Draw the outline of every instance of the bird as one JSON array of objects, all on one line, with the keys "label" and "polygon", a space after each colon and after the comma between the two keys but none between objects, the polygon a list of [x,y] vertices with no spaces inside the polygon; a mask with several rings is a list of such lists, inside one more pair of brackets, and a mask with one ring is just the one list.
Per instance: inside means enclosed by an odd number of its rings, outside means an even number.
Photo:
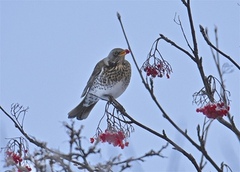
[{"label": "bird", "polygon": [[104,58],[97,63],[88,81],[86,86],[83,91],[81,97],[84,97],[82,101],[72,110],[68,114],[68,118],[77,118],[78,120],[82,120],[87,118],[93,108],[100,99],[103,100],[108,101],[112,98],[116,99],[125,91],[128,86],[130,82],[131,74],[131,66],[129,62],[125,58],[126,53],[127,54],[131,52],[127,49],[115,48],[110,51],[110,52],[106,58]]}]

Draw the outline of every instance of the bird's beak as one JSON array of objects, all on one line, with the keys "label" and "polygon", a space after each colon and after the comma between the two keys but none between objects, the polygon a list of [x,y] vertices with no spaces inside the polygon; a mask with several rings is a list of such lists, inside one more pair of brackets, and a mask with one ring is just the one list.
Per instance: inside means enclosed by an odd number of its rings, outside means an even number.
[{"label": "bird's beak", "polygon": [[123,50],[122,52],[120,52],[119,56],[124,56],[129,53],[131,52],[127,49]]}]

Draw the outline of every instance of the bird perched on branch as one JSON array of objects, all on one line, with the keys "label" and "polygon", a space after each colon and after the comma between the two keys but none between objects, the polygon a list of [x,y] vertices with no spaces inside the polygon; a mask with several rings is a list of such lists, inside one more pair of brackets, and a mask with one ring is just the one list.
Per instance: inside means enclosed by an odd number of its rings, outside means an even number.
[{"label": "bird perched on branch", "polygon": [[90,112],[98,101],[101,99],[108,101],[110,97],[116,98],[120,96],[126,89],[129,84],[131,76],[131,66],[129,62],[125,59],[125,55],[129,53],[130,51],[126,49],[125,50],[120,48],[114,48],[109,54],[108,56],[97,63],[88,81],[86,86],[83,91],[81,97],[84,97],[80,104],[79,104],[72,110],[68,114],[68,118],[75,118],[75,116],[78,120],[82,120],[87,118]]}]

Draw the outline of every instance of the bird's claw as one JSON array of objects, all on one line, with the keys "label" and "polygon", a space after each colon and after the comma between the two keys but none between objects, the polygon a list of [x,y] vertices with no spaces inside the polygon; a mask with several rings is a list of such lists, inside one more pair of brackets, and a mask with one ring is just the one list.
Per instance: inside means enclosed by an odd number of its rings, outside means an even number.
[{"label": "bird's claw", "polygon": [[125,112],[125,110],[123,106],[114,98],[111,96],[109,96],[109,101],[116,109],[117,107],[117,111],[118,109],[121,113],[121,111]]}]

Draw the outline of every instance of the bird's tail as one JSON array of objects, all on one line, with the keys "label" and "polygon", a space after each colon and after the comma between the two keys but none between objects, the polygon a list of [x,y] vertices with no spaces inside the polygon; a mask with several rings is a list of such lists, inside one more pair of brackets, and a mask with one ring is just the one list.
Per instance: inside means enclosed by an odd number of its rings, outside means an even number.
[{"label": "bird's tail", "polygon": [[88,106],[85,106],[83,105],[85,100],[84,99],[81,103],[68,113],[68,118],[75,118],[75,116],[78,120],[82,120],[87,118],[92,109],[95,105],[98,102],[95,102],[92,104]]}]

